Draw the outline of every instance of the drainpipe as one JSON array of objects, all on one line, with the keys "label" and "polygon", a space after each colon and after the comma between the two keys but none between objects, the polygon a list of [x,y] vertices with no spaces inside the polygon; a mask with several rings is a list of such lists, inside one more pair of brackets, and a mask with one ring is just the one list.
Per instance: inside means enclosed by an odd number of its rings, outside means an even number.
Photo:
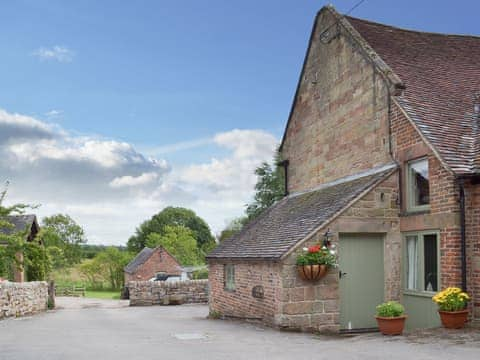
[{"label": "drainpipe", "polygon": [[289,192],[288,191],[288,170],[289,160],[284,160],[280,162],[279,161],[278,165],[283,167],[284,169],[284,195],[285,197],[288,196]]},{"label": "drainpipe", "polygon": [[461,237],[461,286],[463,291],[466,292],[467,290],[467,272],[466,249],[466,232],[465,209],[465,197],[464,178],[458,178],[457,180],[459,187],[460,212]]}]

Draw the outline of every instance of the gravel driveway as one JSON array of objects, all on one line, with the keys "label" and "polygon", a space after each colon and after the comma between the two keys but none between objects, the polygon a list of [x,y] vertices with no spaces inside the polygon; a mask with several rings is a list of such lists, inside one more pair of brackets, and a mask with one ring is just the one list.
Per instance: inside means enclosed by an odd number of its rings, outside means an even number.
[{"label": "gravel driveway", "polygon": [[376,334],[372,334],[350,337],[333,336],[329,337],[295,333],[282,332],[243,322],[205,319],[209,309],[204,305],[188,305],[165,307],[128,307],[128,302],[104,300],[57,298],[59,309],[31,317],[0,321],[0,359],[14,360],[99,359],[103,360],[172,359],[178,360],[197,359],[352,359],[448,359],[480,359],[480,338],[477,331],[473,331],[459,344],[457,337],[439,337],[428,334],[389,338]]}]

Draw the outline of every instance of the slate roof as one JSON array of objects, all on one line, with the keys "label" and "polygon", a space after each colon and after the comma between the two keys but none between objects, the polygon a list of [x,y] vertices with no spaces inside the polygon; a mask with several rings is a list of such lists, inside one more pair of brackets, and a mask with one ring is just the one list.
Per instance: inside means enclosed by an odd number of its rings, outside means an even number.
[{"label": "slate roof", "polygon": [[5,229],[7,228],[1,228],[0,231],[1,232],[5,234],[10,234],[18,232],[24,231],[27,227],[30,228],[35,224],[36,225],[38,229],[38,224],[35,215],[29,214],[31,215],[10,215],[6,217],[7,221],[13,225],[14,225],[14,228]]},{"label": "slate roof", "polygon": [[470,174],[480,172],[480,117],[474,114],[474,103],[480,104],[480,98],[475,101],[475,96],[480,96],[480,37],[476,36],[439,34],[407,30],[350,17],[344,17],[401,80],[405,88],[402,95],[394,98],[413,121],[424,136],[437,152],[446,165],[457,174]]},{"label": "slate roof", "polygon": [[136,270],[143,264],[148,260],[154,251],[155,250],[150,248],[146,247],[140,251],[137,255],[128,265],[124,267],[124,271],[130,274],[135,273]]},{"label": "slate roof", "polygon": [[379,169],[375,169],[369,172],[353,177],[352,176],[326,184],[314,190],[290,195],[280,200],[262,213],[258,218],[245,225],[240,232],[225,240],[207,256],[207,259],[218,259],[222,258],[237,259],[279,259],[295,245],[347,207],[363,193],[377,184],[391,174],[396,169],[396,165],[390,165]]}]

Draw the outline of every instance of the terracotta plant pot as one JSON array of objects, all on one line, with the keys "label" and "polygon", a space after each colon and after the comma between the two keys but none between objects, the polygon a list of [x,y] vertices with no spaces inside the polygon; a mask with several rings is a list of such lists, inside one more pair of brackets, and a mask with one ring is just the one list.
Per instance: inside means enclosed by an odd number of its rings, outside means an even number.
[{"label": "terracotta plant pot", "polygon": [[326,273],[328,269],[326,265],[298,265],[297,268],[299,276],[304,280],[311,281],[315,281],[321,279]]},{"label": "terracotta plant pot", "polygon": [[396,317],[384,317],[376,316],[376,318],[380,332],[385,335],[401,335],[403,331],[407,315]]},{"label": "terracotta plant pot", "polygon": [[467,308],[466,310],[454,311],[444,311],[438,310],[441,320],[442,324],[445,328],[454,329],[459,329],[464,327],[468,317],[469,310]]}]

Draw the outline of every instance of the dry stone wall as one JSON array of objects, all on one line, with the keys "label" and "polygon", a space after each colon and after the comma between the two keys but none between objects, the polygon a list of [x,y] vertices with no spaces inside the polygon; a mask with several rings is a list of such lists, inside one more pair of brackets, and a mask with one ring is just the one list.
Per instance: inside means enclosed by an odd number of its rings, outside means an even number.
[{"label": "dry stone wall", "polygon": [[15,317],[28,315],[47,310],[48,286],[46,282],[33,282],[19,283],[4,281],[6,282],[0,282],[0,319],[7,317],[15,316]]},{"label": "dry stone wall", "polygon": [[145,306],[169,304],[174,302],[189,303],[208,303],[208,280],[192,280],[190,281],[182,281],[170,283],[159,281],[132,281],[128,283],[128,286],[130,298],[130,306]]}]

